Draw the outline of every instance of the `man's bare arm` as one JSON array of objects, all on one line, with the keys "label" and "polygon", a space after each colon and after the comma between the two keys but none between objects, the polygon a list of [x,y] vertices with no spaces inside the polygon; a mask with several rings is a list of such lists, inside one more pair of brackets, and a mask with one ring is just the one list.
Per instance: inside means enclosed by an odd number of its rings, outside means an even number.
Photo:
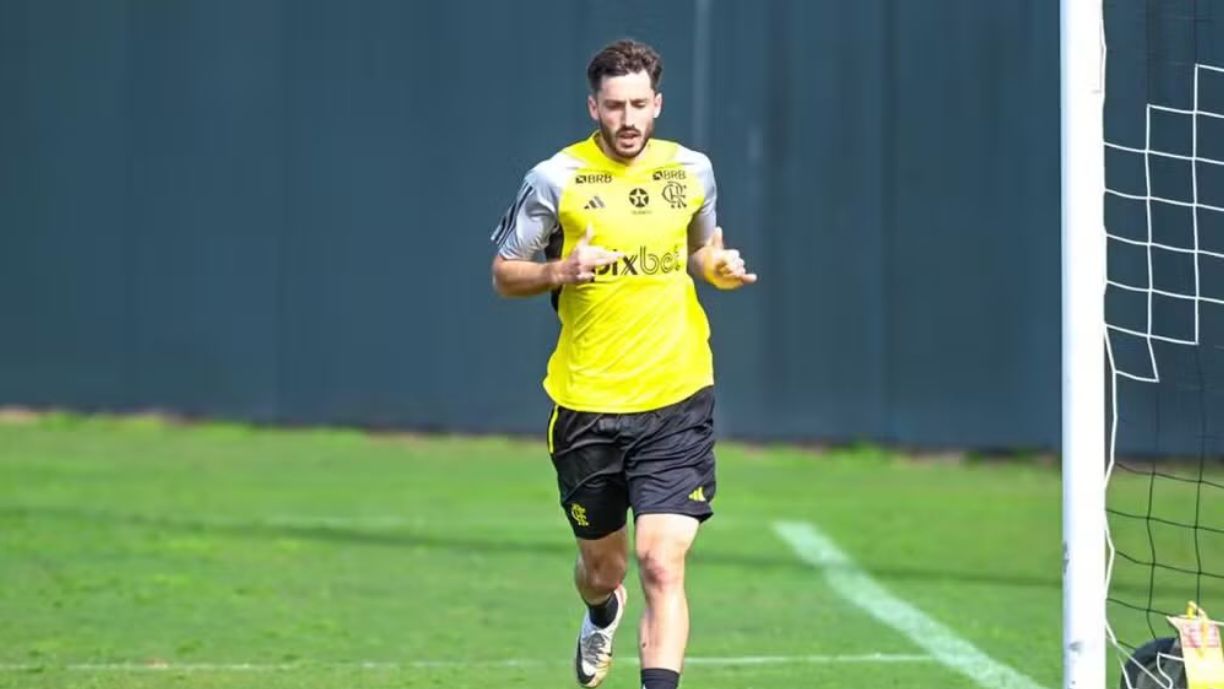
[{"label": "man's bare arm", "polygon": [[570,284],[593,282],[597,268],[611,264],[620,259],[621,253],[590,244],[594,233],[589,226],[584,236],[578,240],[570,254],[564,259],[542,262],[508,259],[495,255],[492,266],[493,287],[499,295],[507,297],[527,297],[537,295]]},{"label": "man's bare arm", "polygon": [[530,260],[508,259],[495,255],[492,266],[493,289],[502,297],[528,297],[547,292],[560,286],[557,268],[560,261],[537,262]]}]

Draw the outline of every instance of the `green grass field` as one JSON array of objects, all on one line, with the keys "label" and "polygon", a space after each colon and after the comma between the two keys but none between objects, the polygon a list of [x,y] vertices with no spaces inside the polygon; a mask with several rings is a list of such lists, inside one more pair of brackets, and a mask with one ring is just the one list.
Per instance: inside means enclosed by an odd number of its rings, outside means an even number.
[{"label": "green grass field", "polygon": [[[573,544],[556,500],[553,471],[541,443],[518,440],[381,436],[334,430],[269,430],[222,424],[172,426],[153,420],[52,416],[0,426],[0,687],[574,687],[568,663],[581,612],[570,584]],[[874,581],[998,662],[1051,689],[1060,685],[1060,496],[1058,469],[1027,464],[913,461],[870,449],[827,452],[721,445],[717,516],[701,531],[688,578],[694,628],[683,686],[692,688],[843,687],[968,688],[980,683],[939,663],[915,642],[852,604],[817,568],[805,563],[773,529],[778,520],[808,522],[828,535]],[[636,688],[635,629],[629,624],[618,638],[618,661],[605,687]],[[1124,478],[1121,489],[1143,493],[1143,481]],[[630,613],[641,610],[636,583],[631,589]]]}]

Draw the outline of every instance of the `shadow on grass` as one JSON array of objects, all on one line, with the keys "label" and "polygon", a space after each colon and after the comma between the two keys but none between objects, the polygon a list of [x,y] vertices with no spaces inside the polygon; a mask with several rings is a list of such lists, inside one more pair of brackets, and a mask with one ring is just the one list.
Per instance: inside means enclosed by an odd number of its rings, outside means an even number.
[{"label": "shadow on grass", "polygon": [[[322,523],[285,523],[276,521],[209,519],[93,510],[81,508],[38,506],[0,506],[0,517],[133,526],[163,532],[205,534],[252,539],[292,539],[380,547],[422,547],[457,553],[568,556],[576,551],[569,540],[529,541],[432,532],[407,525],[363,527]],[[1057,576],[1043,577],[1001,573],[926,569],[913,567],[870,567],[865,569],[879,580],[947,582],[1039,589],[1060,589],[1061,581]],[[705,548],[699,543],[690,557],[692,563],[761,571],[768,570],[812,573],[812,567],[791,556],[773,556]],[[1114,590],[1147,594],[1145,587],[1119,585]],[[762,537],[772,538],[767,527],[762,526]],[[785,546],[780,543],[779,550],[785,553]]]}]

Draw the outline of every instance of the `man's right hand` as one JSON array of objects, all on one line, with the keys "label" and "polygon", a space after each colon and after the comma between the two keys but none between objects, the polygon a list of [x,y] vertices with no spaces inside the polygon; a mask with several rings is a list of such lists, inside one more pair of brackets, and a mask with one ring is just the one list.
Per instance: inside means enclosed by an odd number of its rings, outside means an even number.
[{"label": "man's right hand", "polygon": [[594,235],[592,227],[588,225],[584,234],[577,242],[568,256],[554,264],[554,283],[558,286],[569,284],[589,283],[594,281],[596,269],[615,263],[621,259],[621,252],[609,250],[591,243]]}]

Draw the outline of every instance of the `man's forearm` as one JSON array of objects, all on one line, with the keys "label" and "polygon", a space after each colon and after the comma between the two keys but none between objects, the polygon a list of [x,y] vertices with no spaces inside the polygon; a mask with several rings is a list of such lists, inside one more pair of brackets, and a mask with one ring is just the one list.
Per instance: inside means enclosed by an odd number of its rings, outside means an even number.
[{"label": "man's forearm", "polygon": [[688,260],[688,269],[691,276],[703,280],[707,282],[711,282],[706,266],[708,260],[711,252],[708,247],[703,246],[690,254]]},{"label": "man's forearm", "polygon": [[540,262],[525,260],[515,260],[503,259],[499,257],[493,263],[493,283],[495,291],[503,297],[528,297],[547,292],[559,286],[559,280],[557,276],[557,261]]}]

